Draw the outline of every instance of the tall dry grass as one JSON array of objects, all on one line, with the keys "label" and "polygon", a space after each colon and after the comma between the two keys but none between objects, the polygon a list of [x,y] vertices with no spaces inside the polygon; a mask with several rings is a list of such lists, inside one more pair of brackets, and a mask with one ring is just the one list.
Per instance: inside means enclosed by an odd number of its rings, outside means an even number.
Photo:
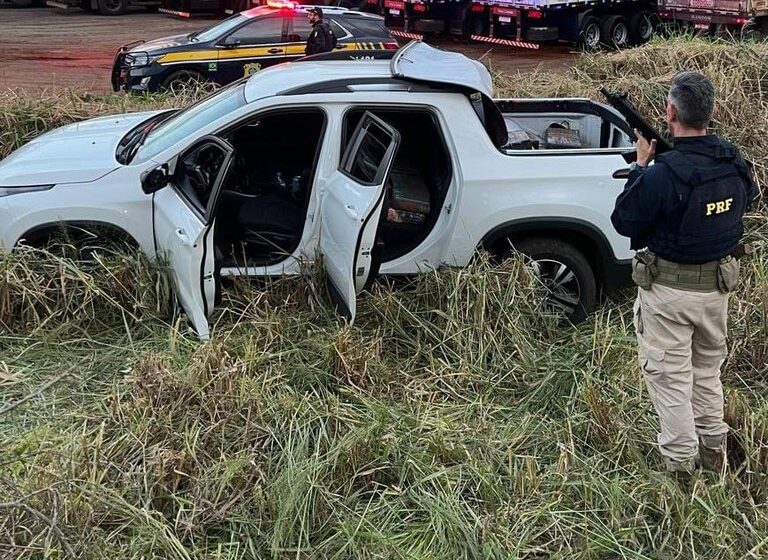
[{"label": "tall dry grass", "polygon": [[[379,284],[361,299],[358,322],[351,327],[337,319],[321,285],[306,278],[229,286],[215,316],[212,342],[200,345],[190,334],[170,300],[167,275],[133,253],[105,254],[91,263],[33,251],[0,259],[0,558],[101,558],[517,558],[602,559],[625,558],[742,559],[768,556],[768,411],[767,256],[763,253],[746,262],[743,285],[732,299],[730,355],[724,369],[731,468],[724,477],[701,475],[687,491],[657,471],[664,468],[654,448],[656,422],[636,363],[629,294],[608,301],[580,328],[565,328],[539,310],[536,282],[520,261],[495,267],[481,260],[466,270],[431,273],[395,289]],[[616,74],[662,48],[656,42],[638,51],[582,58],[570,76],[496,76],[497,83],[516,94],[592,93],[597,82],[649,92],[639,105],[651,111],[653,86]],[[664,52],[682,66],[702,49],[722,49],[740,65],[743,46],[672,41]],[[26,120],[13,117],[22,137],[33,130]],[[753,235],[762,235],[765,219],[753,216]],[[3,407],[28,395],[33,397],[4,414]],[[47,379],[59,381],[42,393],[35,392]]]}]

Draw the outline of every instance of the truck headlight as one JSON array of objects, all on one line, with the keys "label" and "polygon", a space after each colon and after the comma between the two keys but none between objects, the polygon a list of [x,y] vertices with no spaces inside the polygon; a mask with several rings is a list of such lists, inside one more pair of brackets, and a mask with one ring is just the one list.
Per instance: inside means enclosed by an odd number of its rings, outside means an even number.
[{"label": "truck headlight", "polygon": [[35,192],[44,191],[52,189],[54,187],[53,183],[48,185],[19,186],[4,187],[0,187],[0,198],[23,193]]}]

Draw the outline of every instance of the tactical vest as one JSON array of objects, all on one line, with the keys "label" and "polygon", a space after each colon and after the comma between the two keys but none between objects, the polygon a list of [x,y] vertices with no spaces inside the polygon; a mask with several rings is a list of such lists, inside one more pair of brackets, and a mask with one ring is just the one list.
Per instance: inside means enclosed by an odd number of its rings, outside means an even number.
[{"label": "tactical vest", "polygon": [[[658,155],[655,161],[665,164],[679,180],[677,198],[679,202],[657,228],[648,245],[652,251],[666,259],[674,262],[699,264],[723,258],[734,250],[743,235],[742,218],[748,205],[749,170],[733,146],[724,143],[717,146],[688,146],[685,153],[675,150]],[[697,165],[686,153],[707,156],[712,164],[705,166]]]}]

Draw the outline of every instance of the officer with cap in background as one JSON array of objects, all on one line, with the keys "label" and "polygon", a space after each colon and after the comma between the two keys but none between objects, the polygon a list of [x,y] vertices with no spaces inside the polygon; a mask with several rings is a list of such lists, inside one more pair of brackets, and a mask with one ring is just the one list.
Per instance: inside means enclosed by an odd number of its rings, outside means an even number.
[{"label": "officer with cap in background", "polygon": [[305,50],[307,56],[331,51],[336,45],[336,39],[330,25],[323,18],[323,13],[321,8],[317,7],[312,7],[307,10],[308,15],[308,19],[313,28],[307,40],[307,44]]},{"label": "officer with cap in background", "polygon": [[726,338],[728,293],[736,288],[739,272],[738,252],[743,231],[742,219],[758,192],[744,159],[732,144],[706,132],[714,108],[715,90],[709,79],[697,72],[682,72],[673,77],[666,103],[666,121],[674,139],[674,150],[655,156],[656,140],[649,142],[636,131],[637,161],[632,164],[625,190],[618,196],[611,219],[617,233],[631,238],[631,248],[638,251],[633,261],[633,281],[639,286],[634,312],[639,358],[651,400],[660,419],[659,447],[669,472],[679,479],[687,480],[698,464],[702,469],[719,472],[724,468],[727,425],[723,420],[724,399],[719,370],[727,354]]}]

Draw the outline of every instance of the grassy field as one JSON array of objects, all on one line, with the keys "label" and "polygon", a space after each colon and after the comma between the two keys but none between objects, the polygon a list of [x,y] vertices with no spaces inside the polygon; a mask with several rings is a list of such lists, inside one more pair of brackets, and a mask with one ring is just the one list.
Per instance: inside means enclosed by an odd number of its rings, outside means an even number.
[{"label": "grassy field", "polygon": [[[171,300],[168,276],[133,253],[116,253],[85,263],[30,250],[0,257],[0,558],[167,559],[325,558],[734,559],[768,557],[768,325],[768,256],[760,254],[744,263],[745,279],[732,301],[730,354],[724,370],[731,470],[724,476],[702,475],[687,492],[666,477],[654,444],[657,424],[636,362],[631,319],[631,292],[612,297],[579,328],[564,328],[539,311],[539,287],[522,263],[511,261],[498,268],[482,261],[467,270],[427,274],[405,288],[378,285],[360,301],[359,319],[352,328],[335,318],[321,283],[308,279],[276,281],[259,287],[239,282],[225,292],[209,344],[196,341]],[[768,46],[712,43],[681,39],[622,53],[583,56],[569,75],[494,76],[501,95],[595,95],[598,84],[628,89],[645,112],[659,118],[666,84],[679,67],[699,68],[712,77],[718,88],[717,130],[744,147],[763,183],[766,151],[762,133],[768,129]],[[0,156],[53,126],[95,115],[180,103],[174,99],[95,98],[81,93],[49,98],[0,94]],[[762,239],[768,226],[762,209],[750,217],[750,236]]]}]

